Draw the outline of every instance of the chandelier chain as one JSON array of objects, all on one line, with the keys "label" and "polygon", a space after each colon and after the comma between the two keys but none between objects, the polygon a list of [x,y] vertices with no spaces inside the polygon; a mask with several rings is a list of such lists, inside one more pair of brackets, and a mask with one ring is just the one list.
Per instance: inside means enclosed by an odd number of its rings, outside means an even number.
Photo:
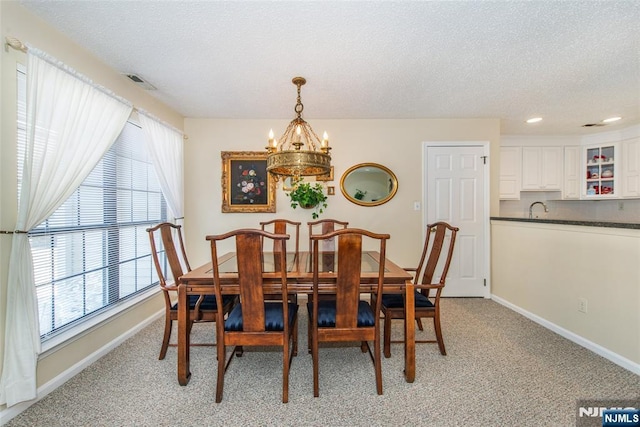
[{"label": "chandelier chain", "polygon": [[304,107],[301,101],[301,87],[302,83],[300,82],[296,82],[297,88],[297,102],[295,108],[294,106],[294,110],[297,114],[297,118],[300,119]]}]

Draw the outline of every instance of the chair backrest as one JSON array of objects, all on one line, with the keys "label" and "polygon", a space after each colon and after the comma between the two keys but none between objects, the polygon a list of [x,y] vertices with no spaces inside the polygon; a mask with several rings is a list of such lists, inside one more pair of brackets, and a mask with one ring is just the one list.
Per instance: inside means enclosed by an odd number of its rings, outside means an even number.
[{"label": "chair backrest", "polygon": [[[191,270],[186,254],[181,231],[181,225],[177,225],[172,223],[165,222],[146,229],[149,235],[152,256],[161,287],[166,287],[166,279],[160,262],[159,253],[163,248],[174,280],[177,284],[178,279],[186,272]],[[160,248],[156,243],[155,236],[158,231],[160,235]],[[177,239],[178,247],[176,244]]]},{"label": "chair backrest", "polygon": [[[299,232],[301,223],[283,219],[276,219],[264,222],[260,222],[261,229],[275,234],[289,234],[295,245],[295,254],[299,254]],[[273,240],[273,252],[287,252],[282,247],[282,241],[277,239]]]},{"label": "chair backrest", "polygon": [[[453,252],[457,233],[460,229],[452,226],[445,222],[437,222],[427,225],[427,232],[421,257],[416,271],[415,284],[418,286],[422,284],[426,285],[433,284],[433,279],[436,274],[440,275],[439,280],[437,284],[444,285],[452,259]],[[446,255],[443,259],[444,253]],[[428,296],[428,289],[426,293]]]},{"label": "chair backrest", "polygon": [[[336,328],[356,328],[358,321],[358,307],[360,299],[361,270],[363,246],[363,238],[377,240],[379,244],[380,259],[377,284],[372,292],[377,296],[381,295],[384,281],[386,250],[386,241],[390,238],[389,234],[378,234],[365,230],[353,228],[345,228],[322,235],[315,235],[311,237],[314,246],[312,251],[313,255],[312,265],[313,277],[313,317],[317,319],[318,295],[320,279],[318,245],[324,239],[336,237],[338,244],[337,253],[336,314]],[[377,325],[380,311],[380,302],[382,298],[376,297],[375,320]]]},{"label": "chair backrest", "polygon": [[[255,229],[239,229],[220,235],[213,235],[205,237],[211,243],[211,254],[214,286],[217,300],[222,302],[222,295],[221,282],[219,270],[217,246],[218,242],[231,238],[235,238],[235,250],[237,262],[237,267],[240,302],[242,306],[242,323],[244,332],[265,332],[265,293],[263,287],[264,264],[263,259],[263,241],[273,240],[274,244],[278,243],[282,249],[282,253],[286,253],[286,241],[290,236],[283,234],[275,234]],[[287,294],[288,296],[287,281],[286,256],[277,257],[279,264],[275,270],[280,273],[274,275],[275,279],[280,279],[284,319],[284,325],[288,325]],[[218,309],[218,324],[224,325],[224,314]]]},{"label": "chair backrest", "polygon": [[[348,222],[341,221],[333,219],[324,219],[307,223],[309,230],[309,237],[315,234],[326,234],[340,228],[347,228],[349,224]],[[326,239],[321,242],[321,251],[330,251],[335,250],[335,239]],[[309,251],[311,254],[313,244],[311,238],[309,238]],[[319,229],[319,233],[313,231]]]}]

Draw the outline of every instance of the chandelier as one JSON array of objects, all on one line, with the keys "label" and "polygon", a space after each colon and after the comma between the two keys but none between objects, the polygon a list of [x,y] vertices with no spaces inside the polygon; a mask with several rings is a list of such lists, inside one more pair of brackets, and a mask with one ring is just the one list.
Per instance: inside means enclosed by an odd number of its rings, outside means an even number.
[{"label": "chandelier", "polygon": [[324,131],[322,142],[310,126],[302,117],[303,106],[300,94],[302,85],[306,84],[306,79],[302,77],[295,77],[292,81],[297,87],[297,102],[294,109],[296,116],[289,124],[279,141],[274,139],[273,129],[270,131],[267,149],[267,171],[277,176],[287,177],[292,176],[296,182],[303,176],[310,176],[321,175],[330,173],[330,150],[327,133]]}]

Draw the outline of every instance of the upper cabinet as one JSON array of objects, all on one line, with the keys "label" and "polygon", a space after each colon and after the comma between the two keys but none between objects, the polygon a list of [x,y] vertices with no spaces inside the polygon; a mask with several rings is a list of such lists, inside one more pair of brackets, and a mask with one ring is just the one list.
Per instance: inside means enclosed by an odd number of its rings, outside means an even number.
[{"label": "upper cabinet", "polygon": [[568,200],[575,200],[580,199],[580,192],[582,180],[581,165],[581,147],[577,146],[566,146],[564,149],[564,179],[562,193],[562,198]]},{"label": "upper cabinet", "polygon": [[503,146],[500,150],[500,200],[520,200],[520,191],[560,191],[562,187],[563,165],[563,147],[537,147]]},{"label": "upper cabinet", "polygon": [[614,143],[598,145],[591,145],[583,147],[583,183],[581,191],[583,199],[592,199],[619,198],[623,196],[618,184],[620,171],[618,166],[621,160],[618,156],[618,145]]},{"label": "upper cabinet", "polygon": [[522,158],[522,151],[521,147],[500,147],[500,200],[520,200],[521,180],[521,176],[522,170],[521,166]]},{"label": "upper cabinet", "polygon": [[621,166],[621,175],[622,197],[635,198],[640,197],[640,138],[634,138],[621,142],[621,155],[619,159]]},{"label": "upper cabinet", "polygon": [[563,147],[522,147],[522,191],[559,191],[562,189],[563,163]]}]

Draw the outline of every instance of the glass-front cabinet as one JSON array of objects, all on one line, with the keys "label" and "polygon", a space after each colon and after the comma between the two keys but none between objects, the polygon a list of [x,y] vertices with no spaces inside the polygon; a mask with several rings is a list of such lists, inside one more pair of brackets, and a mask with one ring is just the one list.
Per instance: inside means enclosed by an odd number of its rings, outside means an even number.
[{"label": "glass-front cabinet", "polygon": [[617,159],[616,154],[618,154],[617,144],[613,144],[594,145],[585,147],[584,166],[584,179],[582,189],[582,196],[587,199],[596,198],[609,198],[620,197],[620,190],[617,184],[618,172]]}]

